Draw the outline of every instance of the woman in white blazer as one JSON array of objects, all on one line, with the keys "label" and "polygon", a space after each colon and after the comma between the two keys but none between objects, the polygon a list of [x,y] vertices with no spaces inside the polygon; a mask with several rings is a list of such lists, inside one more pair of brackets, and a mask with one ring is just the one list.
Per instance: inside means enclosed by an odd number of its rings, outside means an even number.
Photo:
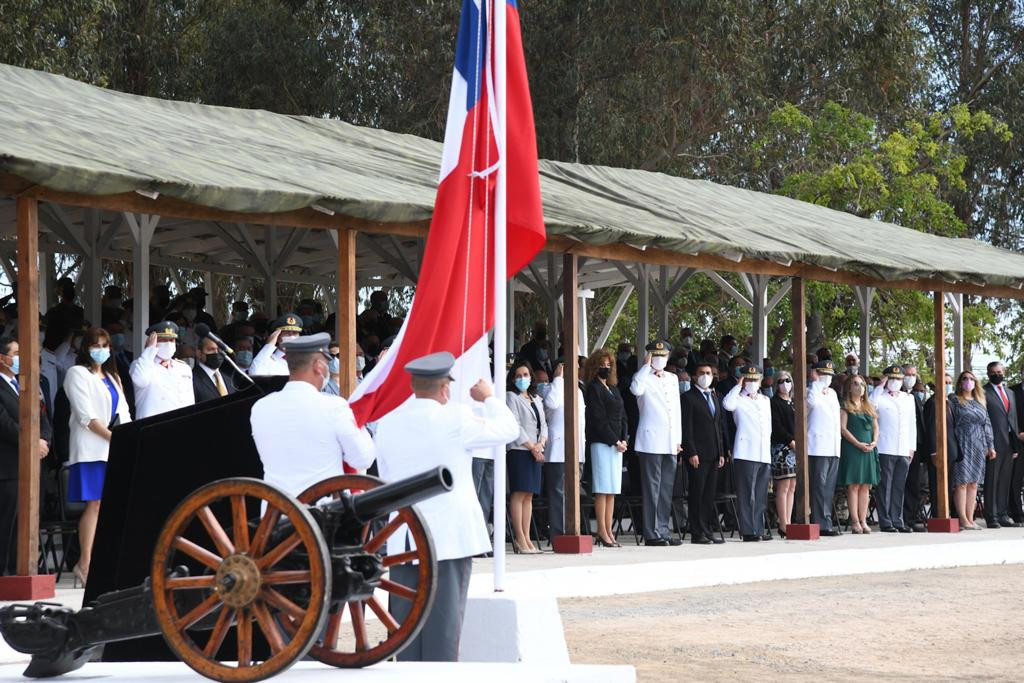
[{"label": "woman in white blazer", "polygon": [[734,483],[737,499],[737,512],[743,541],[771,540],[764,527],[764,514],[767,503],[768,484],[770,479],[772,418],[770,399],[760,392],[762,373],[756,366],[748,365],[740,368],[740,376],[738,382],[722,400],[721,404],[724,409],[732,412],[736,425],[735,439],[732,454]]},{"label": "woman in white blazer", "polygon": [[130,421],[130,413],[115,362],[111,355],[109,334],[103,328],[92,328],[85,333],[75,364],[66,372],[63,387],[70,403],[69,437],[70,467],[67,496],[70,501],[84,501],[86,505],[79,523],[80,560],[73,570],[76,578],[84,584],[87,577],[102,492],[111,437],[111,429],[114,425]]}]

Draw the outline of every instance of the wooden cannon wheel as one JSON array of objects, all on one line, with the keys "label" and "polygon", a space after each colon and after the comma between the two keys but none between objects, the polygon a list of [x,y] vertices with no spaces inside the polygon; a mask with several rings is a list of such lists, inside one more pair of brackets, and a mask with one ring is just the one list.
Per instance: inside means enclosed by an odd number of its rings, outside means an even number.
[{"label": "wooden cannon wheel", "polygon": [[[306,507],[275,487],[256,479],[236,478],[216,481],[193,492],[178,505],[163,527],[154,551],[151,572],[154,609],[167,644],[182,661],[202,675],[218,681],[246,682],[262,680],[283,671],[307,653],[322,628],[331,591],[328,551],[321,532]],[[270,656],[263,661],[254,661],[253,638],[257,628],[269,646]],[[183,563],[202,567],[206,573],[178,578],[169,575],[173,569]],[[276,541],[271,535],[279,521],[288,520],[293,530],[284,538]],[[255,530],[251,532],[247,510],[263,510]],[[281,593],[307,596],[298,604]],[[178,614],[178,604],[196,605],[184,614]],[[237,645],[237,665],[230,647],[225,649],[225,641]],[[303,558],[303,568],[296,569],[294,565],[296,555]],[[224,662],[217,654],[227,649]],[[287,557],[291,566],[279,566]]]},{"label": "wooden cannon wheel", "polygon": [[[362,529],[363,551],[370,553],[380,553],[391,535],[408,527],[414,540],[415,550],[384,558],[384,565],[389,568],[418,562],[418,589],[414,591],[387,578],[382,580],[380,588],[392,595],[412,600],[412,609],[400,624],[377,597],[340,604],[332,604],[327,619],[327,629],[310,650],[310,655],[324,663],[343,668],[365,667],[395,655],[418,634],[432,605],[436,589],[436,569],[432,539],[420,514],[410,506],[399,510],[396,516],[376,531],[370,523]],[[345,490],[368,490],[384,484],[382,480],[368,475],[343,475],[324,480],[312,486],[298,496],[300,502],[311,505],[323,498],[336,495]],[[374,645],[371,641],[365,617],[369,608],[386,630],[386,636]],[[348,611],[354,638],[347,644],[340,641],[344,609]]]}]

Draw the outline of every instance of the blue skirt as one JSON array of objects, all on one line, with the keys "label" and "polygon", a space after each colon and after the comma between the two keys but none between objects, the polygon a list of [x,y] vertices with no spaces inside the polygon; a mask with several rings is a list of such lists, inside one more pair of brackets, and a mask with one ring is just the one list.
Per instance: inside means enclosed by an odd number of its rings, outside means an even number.
[{"label": "blue skirt", "polygon": [[91,461],[70,465],[67,496],[70,502],[83,502],[101,499],[107,465],[107,461]]},{"label": "blue skirt", "polygon": [[594,494],[621,494],[622,472],[622,455],[615,446],[601,443],[591,443],[592,485]]},{"label": "blue skirt", "polygon": [[515,449],[507,452],[507,467],[509,482],[509,489],[510,493],[523,492],[537,494],[541,493],[541,463],[536,461],[532,453],[526,450]]}]

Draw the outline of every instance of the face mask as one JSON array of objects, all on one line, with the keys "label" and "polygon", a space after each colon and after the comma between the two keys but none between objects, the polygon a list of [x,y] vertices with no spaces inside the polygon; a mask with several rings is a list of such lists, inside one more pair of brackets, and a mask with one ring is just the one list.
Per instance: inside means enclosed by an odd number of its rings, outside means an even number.
[{"label": "face mask", "polygon": [[964,392],[969,393],[973,391],[975,387],[975,381],[972,379],[965,379],[962,381],[962,385]]},{"label": "face mask", "polygon": [[914,392],[914,396],[917,397],[918,400],[923,402],[925,399],[925,393],[920,391],[916,392]]},{"label": "face mask", "polygon": [[1003,374],[993,374],[989,376],[989,381],[993,384],[998,385],[1002,383],[1004,378]]},{"label": "face mask", "polygon": [[828,388],[831,384],[832,378],[828,376],[818,377],[817,386],[822,389]]},{"label": "face mask", "polygon": [[680,380],[679,385],[680,393],[685,393],[691,389],[691,382],[688,380]]},{"label": "face mask", "polygon": [[244,322],[247,318],[247,314],[243,311],[236,311],[232,313],[232,320],[235,322]]},{"label": "face mask", "polygon": [[682,344],[684,347],[691,348],[694,340],[692,336],[687,336],[682,338]]},{"label": "face mask", "polygon": [[536,386],[537,393],[542,397],[546,397],[550,390],[550,384],[546,382],[538,382]]},{"label": "face mask", "polygon": [[731,358],[735,356],[736,355],[737,347],[733,346],[734,347],[729,347],[724,350],[725,353],[727,357]]},{"label": "face mask", "polygon": [[886,384],[888,390],[894,392],[900,391],[903,385],[902,380],[896,379],[889,379]]},{"label": "face mask", "polygon": [[13,375],[18,375],[20,371],[20,355],[15,355],[11,357],[11,363],[9,367]]},{"label": "face mask", "polygon": [[366,361],[364,356],[356,356],[356,367],[357,371],[361,372],[365,369]]},{"label": "face mask", "polygon": [[308,315],[304,316],[300,316],[303,322],[303,326],[307,328],[311,327],[313,324],[313,317]]},{"label": "face mask", "polygon": [[773,367],[769,367],[765,369],[764,374],[767,377],[774,377],[775,373],[775,371]]},{"label": "face mask", "polygon": [[98,347],[96,348],[92,348],[88,351],[93,362],[98,365],[101,365],[107,361],[110,357],[110,348]]},{"label": "face mask", "polygon": [[221,352],[207,353],[203,362],[205,365],[211,369],[216,370],[220,368],[224,361],[224,356]]},{"label": "face mask", "polygon": [[948,395],[952,395],[954,391],[954,388],[952,383],[950,383],[945,385],[946,393]]},{"label": "face mask", "polygon": [[758,393],[760,387],[758,383],[753,382],[749,382],[744,384],[743,391],[748,395],[752,396]]},{"label": "face mask", "polygon": [[850,392],[852,396],[859,398],[864,394],[864,387],[858,384],[851,386]]},{"label": "face mask", "polygon": [[188,322],[192,322],[195,318],[197,313],[196,309],[192,308],[183,309],[182,314]]},{"label": "face mask", "polygon": [[156,345],[156,356],[162,360],[167,360],[173,357],[176,350],[176,342],[158,342]]},{"label": "face mask", "polygon": [[528,377],[519,377],[515,379],[514,383],[517,389],[521,392],[527,391],[531,383],[531,379]]},{"label": "face mask", "polygon": [[624,364],[629,360],[630,353],[625,351],[621,351],[617,353],[616,357],[619,362]]},{"label": "face mask", "polygon": [[248,350],[242,350],[235,353],[237,363],[242,367],[248,367],[251,365],[253,358],[253,353]]},{"label": "face mask", "polygon": [[846,368],[846,373],[849,375],[854,375],[859,374],[859,365],[848,365]]},{"label": "face mask", "polygon": [[549,358],[549,352],[545,349],[539,349],[537,355],[537,357],[540,362],[546,362]]},{"label": "face mask", "polygon": [[913,388],[917,381],[917,376],[905,376],[903,379],[903,388],[909,391]]},{"label": "face mask", "polygon": [[663,371],[667,364],[667,357],[663,356],[654,356],[651,361],[652,368],[658,371]]},{"label": "face mask", "polygon": [[791,388],[792,380],[787,378],[780,380],[776,383],[780,391],[785,390],[787,393]]},{"label": "face mask", "polygon": [[601,367],[603,368],[598,368],[597,372],[597,376],[602,379],[606,380],[610,378],[611,370],[610,368]]},{"label": "face mask", "polygon": [[711,386],[713,379],[712,375],[702,374],[697,377],[697,383],[699,387],[706,390]]},{"label": "face mask", "polygon": [[329,372],[333,375],[340,374],[340,358],[336,357],[332,357],[328,364],[328,368]]},{"label": "face mask", "polygon": [[738,379],[741,375],[741,367],[737,366],[733,371],[733,376]]},{"label": "face mask", "polygon": [[125,335],[122,333],[115,333],[111,335],[110,345],[115,349],[119,350],[123,348],[125,344]]},{"label": "face mask", "polygon": [[774,391],[772,387],[769,387],[762,389],[762,392],[766,397],[771,398],[774,396]]}]

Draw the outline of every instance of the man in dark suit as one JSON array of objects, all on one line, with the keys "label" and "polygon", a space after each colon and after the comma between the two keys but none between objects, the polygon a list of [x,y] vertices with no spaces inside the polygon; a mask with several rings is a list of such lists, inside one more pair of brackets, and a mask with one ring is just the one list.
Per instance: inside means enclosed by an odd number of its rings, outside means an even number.
[{"label": "man in dark suit", "polygon": [[216,399],[235,392],[234,380],[222,372],[224,361],[224,356],[214,341],[205,336],[199,343],[196,353],[196,366],[192,374],[193,387],[196,403]]},{"label": "man in dark suit", "polygon": [[[991,528],[1022,525],[1009,517],[1013,465],[1020,451],[1021,432],[1018,425],[1017,408],[1013,391],[1003,386],[1004,368],[1002,363],[995,361],[987,366],[989,382],[985,387],[986,404],[993,431],[996,459],[987,460],[984,482],[984,505],[987,526]],[[1018,507],[1020,492],[1018,488],[1016,492]]]},{"label": "man in dark suit", "polygon": [[926,531],[926,520],[922,512],[922,471],[928,476],[929,488],[933,512],[936,508],[937,490],[935,486],[935,470],[930,457],[931,451],[925,447],[926,438],[926,429],[923,410],[923,401],[913,393],[913,389],[919,380],[917,366],[907,364],[903,366],[904,379],[902,391],[909,394],[914,400],[915,408],[916,442],[915,454],[910,464],[904,490],[903,517],[905,525],[918,533]]},{"label": "man in dark suit", "polygon": [[[1009,512],[1012,519],[1019,524],[1024,524],[1024,511],[1021,504],[1021,491],[1024,486],[1024,457],[1019,457],[1014,460],[1011,474]],[[1024,429],[1024,381],[1011,387],[1016,406],[1018,426]]]},{"label": "man in dark suit", "polygon": [[[16,518],[18,498],[19,458],[19,402],[20,388],[17,377],[19,366],[19,344],[9,338],[0,338],[0,574],[14,574],[16,558]],[[52,432],[51,425],[45,410],[40,409],[40,458],[47,457]]]},{"label": "man in dark suit", "polygon": [[699,544],[718,543],[724,541],[713,536],[712,521],[715,517],[714,501],[717,490],[718,471],[724,465],[726,452],[723,432],[724,416],[718,396],[712,387],[714,372],[711,366],[702,362],[695,367],[694,386],[682,395],[682,453],[690,469],[688,506],[692,543]]}]

